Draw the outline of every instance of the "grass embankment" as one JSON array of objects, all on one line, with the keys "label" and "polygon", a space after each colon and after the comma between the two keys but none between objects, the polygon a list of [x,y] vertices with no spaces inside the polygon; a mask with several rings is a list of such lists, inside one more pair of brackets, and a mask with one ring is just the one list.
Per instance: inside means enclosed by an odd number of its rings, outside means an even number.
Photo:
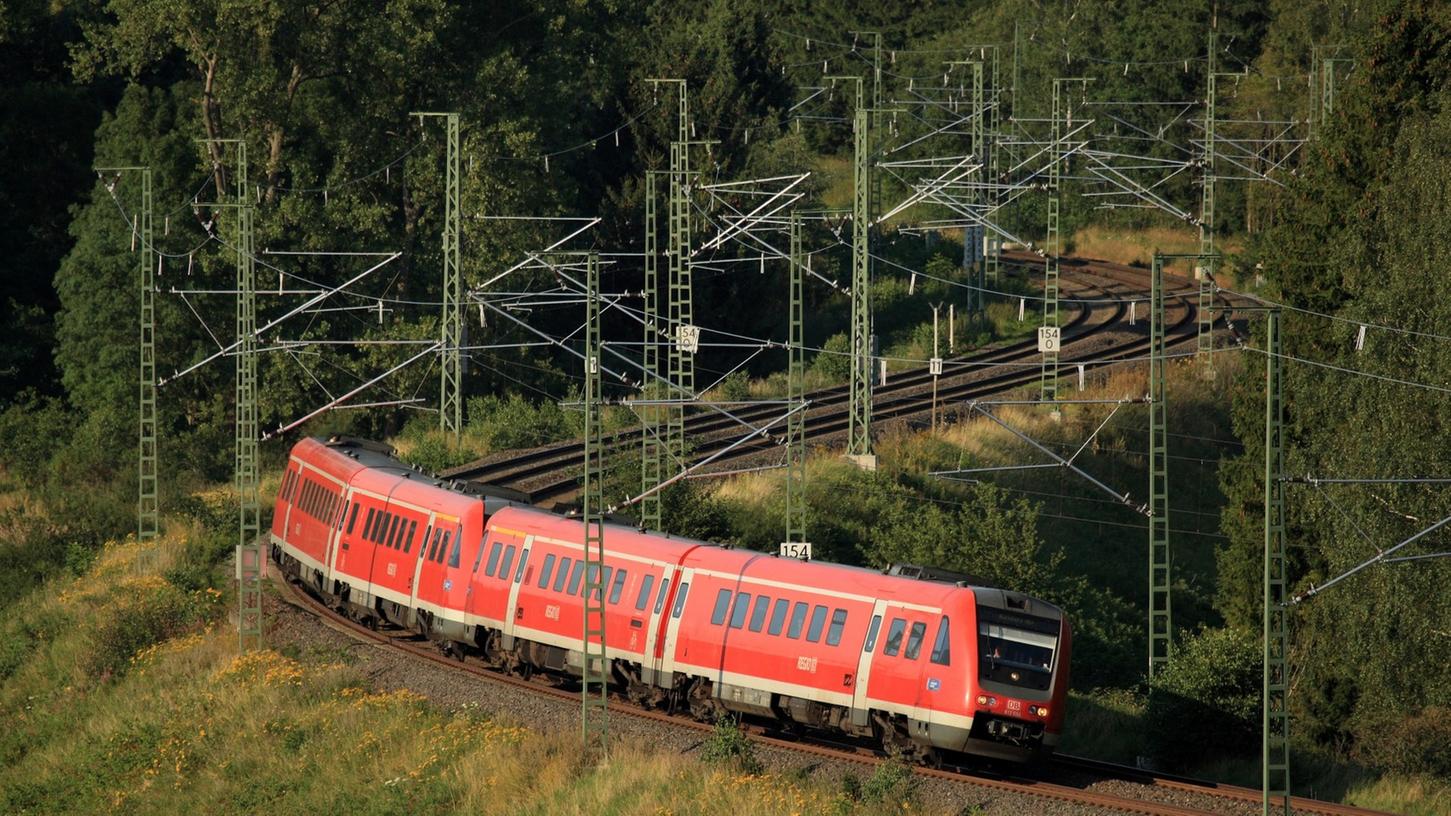
[{"label": "grass embankment", "polygon": [[580,761],[576,735],[538,733],[473,704],[449,712],[408,691],[378,691],[343,652],[287,649],[239,655],[221,593],[212,587],[182,588],[180,576],[196,574],[187,556],[200,529],[173,525],[160,544],[159,574],[135,575],[135,543],[112,544],[83,575],[48,580],[4,625],[0,669],[0,707],[8,727],[0,735],[0,813],[343,813],[597,814],[884,813],[910,809],[910,791],[903,785],[875,791],[870,784],[838,790],[795,777],[746,772],[736,760],[707,765],[692,757],[620,747],[603,770]]}]

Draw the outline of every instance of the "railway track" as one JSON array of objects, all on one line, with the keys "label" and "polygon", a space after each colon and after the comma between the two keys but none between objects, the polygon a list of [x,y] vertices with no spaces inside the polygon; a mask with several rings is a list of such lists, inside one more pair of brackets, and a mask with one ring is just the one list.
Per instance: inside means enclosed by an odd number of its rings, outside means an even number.
[{"label": "railway track", "polygon": [[[1004,770],[1000,767],[947,766],[936,768],[917,766],[912,771],[920,776],[1002,793],[1103,808],[1114,812],[1158,816],[1213,816],[1227,811],[1213,802],[1233,803],[1233,812],[1249,812],[1247,804],[1259,804],[1260,791],[1173,776],[1075,757],[1058,756],[1036,768]],[[433,644],[403,630],[375,630],[336,612],[319,598],[273,571],[269,571],[284,601],[322,619],[324,623],[360,641],[375,643],[414,659],[577,706],[578,691],[561,687],[547,680],[525,679],[494,670],[471,657],[462,659],[442,655]],[[795,753],[871,767],[881,764],[886,759],[867,747],[833,742],[809,742],[783,736],[759,724],[746,725],[752,741]],[[611,694],[612,712],[707,734],[714,727],[691,719],[631,705],[622,695]],[[1390,816],[1376,811],[1296,797],[1291,801],[1295,813],[1328,816]],[[1108,779],[1143,786],[1146,799],[1087,789],[1087,786]],[[1189,805],[1153,799],[1157,790],[1191,795],[1197,804]],[[1077,777],[1078,781],[1066,782],[1063,777]]]},{"label": "railway track", "polygon": [[[1068,369],[1082,363],[1088,371],[1104,367],[1148,351],[1148,337],[1135,335],[1105,348],[1092,348],[1102,335],[1122,327],[1129,300],[1144,300],[1145,270],[1111,264],[1064,259],[1075,278],[1072,294],[1095,303],[1075,303],[1073,316],[1065,325],[1065,342],[1059,365]],[[443,472],[441,477],[514,489],[541,506],[564,500],[577,492],[577,476],[583,464],[583,443],[571,441],[491,457]],[[1009,343],[948,360],[938,386],[937,404],[945,405],[992,396],[1035,382],[1040,374],[1035,365],[1040,358],[1035,339]],[[925,367],[902,372],[874,392],[873,417],[885,421],[907,418],[932,411],[931,375]],[[780,413],[777,407],[763,406],[734,412],[734,418],[713,413],[687,416],[686,432],[696,444],[694,455],[697,459],[721,453],[734,439],[743,423],[765,424]],[[805,417],[807,441],[819,443],[846,433],[848,388],[838,385],[806,394],[811,406]],[[1183,344],[1194,331],[1197,289],[1180,280],[1166,295],[1168,344]],[[739,462],[778,449],[779,440],[765,434],[722,455],[715,463]],[[618,432],[606,440],[608,450],[640,443],[639,429]],[[979,377],[992,366],[1009,366],[1006,371]],[[1020,263],[1032,257],[1024,254],[1009,259]]]}]

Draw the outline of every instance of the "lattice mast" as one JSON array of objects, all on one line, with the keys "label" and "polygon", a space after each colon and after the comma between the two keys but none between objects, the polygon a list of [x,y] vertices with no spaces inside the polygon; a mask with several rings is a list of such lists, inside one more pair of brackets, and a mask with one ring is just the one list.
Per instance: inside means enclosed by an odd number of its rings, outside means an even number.
[{"label": "lattice mast", "polygon": [[235,384],[237,413],[235,428],[236,461],[235,466],[239,505],[238,567],[239,571],[239,646],[241,650],[260,649],[262,644],[261,580],[263,567],[264,549],[260,539],[259,446],[256,334],[256,288],[253,208],[247,201],[248,158],[246,141],[236,139],[237,167],[235,175],[235,199],[237,224],[236,275],[237,301],[236,311],[237,355]]},{"label": "lattice mast", "polygon": [[1199,228],[1200,254],[1206,257],[1196,268],[1199,286],[1197,320],[1197,352],[1207,355],[1213,348],[1213,319],[1212,314],[1215,266],[1214,259],[1215,193],[1215,172],[1216,150],[1215,138],[1216,116],[1216,80],[1217,32],[1211,31],[1208,36],[1207,71],[1207,85],[1204,122],[1205,146],[1202,162],[1202,196]]},{"label": "lattice mast", "polygon": [[[804,302],[803,275],[804,261],[801,214],[792,211],[789,228],[789,275],[790,305],[788,339],[788,409],[796,408],[805,400],[804,371]],[[786,489],[786,542],[806,542],[806,520],[805,413],[798,410],[788,415],[786,434],[787,460]]]},{"label": "lattice mast", "polygon": [[1274,799],[1281,799],[1283,816],[1290,815],[1290,777],[1288,697],[1287,570],[1283,468],[1283,389],[1280,324],[1280,311],[1267,311],[1266,349],[1265,482],[1264,518],[1263,677],[1262,716],[1262,812],[1267,816],[1274,810]]},{"label": "lattice mast", "polygon": [[1151,677],[1170,660],[1172,653],[1171,571],[1168,489],[1167,418],[1165,356],[1165,323],[1163,281],[1164,256],[1155,253],[1151,268],[1149,410],[1149,558],[1148,673]]},{"label": "lattice mast", "polygon": [[606,645],[603,568],[605,564],[602,485],[604,445],[602,433],[602,401],[599,254],[591,251],[587,257],[586,343],[585,366],[585,454],[582,484],[582,513],[586,570],[583,633],[584,648],[581,689],[582,737],[586,748],[598,758],[604,757],[608,741],[608,686],[609,668]]},{"label": "lattice mast", "polygon": [[[654,170],[646,170],[645,205],[644,284],[643,288],[644,316],[642,359],[643,379],[646,389],[660,390],[658,384],[662,374],[660,366],[659,265],[657,187],[659,174]],[[665,452],[660,433],[658,408],[646,405],[640,409],[641,431],[641,493],[644,497],[639,503],[640,524],[646,529],[662,530],[662,513],[660,492],[651,490],[662,480]]]}]

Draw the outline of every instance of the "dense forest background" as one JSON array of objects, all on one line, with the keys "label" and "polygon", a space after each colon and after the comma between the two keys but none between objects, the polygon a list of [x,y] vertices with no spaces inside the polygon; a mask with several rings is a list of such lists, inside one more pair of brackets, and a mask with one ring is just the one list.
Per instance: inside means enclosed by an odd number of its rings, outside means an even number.
[{"label": "dense forest background", "polygon": [[[30,496],[26,507],[6,509],[8,539],[0,549],[0,593],[12,598],[45,575],[84,563],[89,551],[134,526],[137,272],[129,219],[138,205],[136,178],[97,177],[94,165],[148,164],[154,171],[161,291],[230,287],[234,257],[227,219],[204,205],[238,184],[232,159],[199,139],[244,138],[260,248],[403,252],[346,310],[312,317],[297,338],[435,338],[442,200],[442,132],[410,111],[458,110],[463,124],[463,278],[474,286],[562,235],[560,221],[487,219],[487,215],[599,216],[595,246],[637,251],[644,170],[662,166],[673,127],[673,100],[647,79],[686,78],[697,137],[718,140],[704,160],[718,179],[816,170],[848,154],[842,93],[793,118],[792,107],[824,73],[864,73],[864,31],[881,31],[892,77],[921,76],[998,44],[1006,83],[1012,52],[1020,77],[1014,115],[1046,117],[1052,76],[1093,75],[1092,98],[1148,102],[1202,97],[1206,33],[1220,32],[1219,70],[1241,73],[1221,100],[1222,119],[1305,120],[1312,49],[1332,45],[1347,62],[1334,115],[1290,163],[1284,186],[1224,184],[1218,231],[1244,239],[1234,266],[1263,272],[1263,295],[1303,310],[1286,315],[1289,473],[1370,478],[1448,474],[1451,311],[1451,49],[1451,8],[1436,2],[916,2],[506,2],[289,3],[277,0],[13,1],[0,6],[0,129],[4,344],[0,348],[0,463]],[[1384,565],[1307,604],[1294,616],[1296,729],[1318,746],[1381,767],[1451,775],[1451,599],[1446,560]],[[1262,409],[1259,357],[1226,385],[1241,453],[1225,454],[1217,471],[1225,499],[1216,569],[1178,683],[1257,731]],[[1409,484],[1292,492],[1290,537],[1296,586],[1307,588],[1451,513],[1443,487]],[[183,507],[190,489],[230,478],[232,370],[213,364],[165,386],[161,393],[164,507]],[[329,349],[312,358],[272,349],[262,363],[264,429],[298,418],[364,371],[382,371],[413,353],[379,345]],[[903,537],[892,557],[939,553],[927,533],[1040,548],[1031,505],[984,489],[957,510],[930,518],[892,501],[866,508]],[[514,348],[470,355],[470,412],[557,401],[573,387],[570,363],[545,348]],[[158,370],[164,377],[208,356],[233,330],[227,297],[165,295],[158,298]],[[758,275],[703,275],[696,284],[699,323],[730,325],[753,337],[778,331],[773,315],[739,306],[780,298]],[[260,287],[339,281],[361,270],[357,259],[260,256]],[[332,414],[308,427],[388,438],[437,419],[396,409]],[[1115,629],[1097,630],[1103,662],[1080,672],[1093,685],[1134,687],[1140,649],[1110,649]],[[1066,207],[1067,226],[1181,227],[1144,211],[1102,211],[1076,197]],[[825,290],[811,294],[808,345],[821,346],[845,325],[845,298]],[[1035,572],[1014,577],[1074,596],[1084,608],[1110,603],[1087,587],[1042,573],[1056,566],[1046,550]],[[436,368],[388,383],[389,399],[436,394]],[[885,251],[910,264],[931,263],[931,253],[888,232]],[[1008,216],[1024,236],[1041,236],[1040,208],[1021,207]],[[530,319],[550,332],[578,322],[578,315],[543,311]],[[469,313],[469,332],[505,341],[515,334]],[[1187,176],[1168,188],[1187,209],[1197,209],[1197,191]],[[638,271],[620,267],[606,282],[638,289]],[[704,511],[700,526],[730,535],[729,523]],[[817,270],[830,277],[845,257],[826,252]],[[1147,106],[1125,114],[1128,125],[1153,125]],[[751,372],[763,376],[781,361],[762,357]],[[827,182],[811,180],[813,200],[828,197]],[[264,448],[275,459],[289,437]]]}]

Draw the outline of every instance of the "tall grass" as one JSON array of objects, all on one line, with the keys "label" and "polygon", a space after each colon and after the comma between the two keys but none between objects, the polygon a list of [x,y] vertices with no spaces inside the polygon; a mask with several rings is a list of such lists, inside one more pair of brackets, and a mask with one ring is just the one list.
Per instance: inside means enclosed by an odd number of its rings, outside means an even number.
[{"label": "tall grass", "polygon": [[[906,786],[880,798],[856,797],[804,776],[753,772],[735,765],[710,765],[685,755],[617,741],[603,768],[582,760],[575,732],[543,733],[472,703],[448,711],[409,691],[374,688],[360,667],[330,653],[283,644],[282,649],[239,654],[215,589],[184,593],[159,575],[182,567],[198,529],[175,525],[161,542],[158,574],[135,574],[136,543],[110,544],[86,574],[50,581],[29,598],[4,631],[0,704],[8,726],[0,735],[0,812],[19,814],[183,813],[522,814],[869,814],[902,812],[913,800]],[[90,669],[102,641],[96,633],[123,617],[171,611],[167,591],[194,599],[207,614],[177,618],[125,655],[122,666],[107,673]]]}]

